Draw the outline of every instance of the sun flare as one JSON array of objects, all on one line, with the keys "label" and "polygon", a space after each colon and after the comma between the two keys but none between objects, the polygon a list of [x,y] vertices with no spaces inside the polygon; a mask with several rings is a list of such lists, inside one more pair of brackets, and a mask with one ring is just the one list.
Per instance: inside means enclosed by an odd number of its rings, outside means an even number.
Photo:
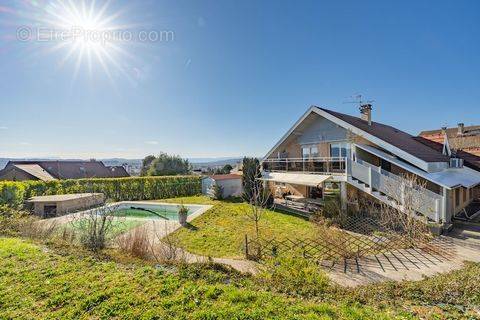
[{"label": "sun flare", "polygon": [[127,49],[128,41],[122,38],[122,32],[126,33],[131,26],[119,21],[125,11],[124,8],[112,10],[111,1],[79,0],[54,0],[44,2],[43,6],[37,6],[28,14],[24,15],[36,29],[38,36],[42,40],[40,44],[42,48],[41,52],[46,53],[60,52],[60,57],[57,62],[57,68],[63,68],[68,62],[73,65],[72,82],[76,79],[79,72],[85,68],[90,76],[101,70],[105,73],[113,84],[113,71],[116,75],[121,74],[131,80],[131,76],[137,68],[128,66],[128,60],[132,58]]}]

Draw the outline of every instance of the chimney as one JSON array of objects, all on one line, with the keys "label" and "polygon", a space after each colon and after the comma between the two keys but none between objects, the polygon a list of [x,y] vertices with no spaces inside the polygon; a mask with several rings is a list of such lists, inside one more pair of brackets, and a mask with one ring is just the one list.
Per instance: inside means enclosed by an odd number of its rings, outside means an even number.
[{"label": "chimney", "polygon": [[361,119],[368,122],[368,123],[370,126],[372,122],[371,115],[372,109],[372,105],[370,104],[364,104],[359,107],[359,108],[361,115]]},{"label": "chimney", "polygon": [[458,126],[457,135],[463,135],[464,133],[464,123],[458,123]]}]

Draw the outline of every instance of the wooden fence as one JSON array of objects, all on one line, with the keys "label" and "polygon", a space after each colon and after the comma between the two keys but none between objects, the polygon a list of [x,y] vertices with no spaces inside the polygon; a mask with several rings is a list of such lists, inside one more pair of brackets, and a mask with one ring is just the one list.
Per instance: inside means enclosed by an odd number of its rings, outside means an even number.
[{"label": "wooden fence", "polygon": [[317,260],[327,260],[356,259],[367,256],[386,253],[401,249],[418,248],[446,258],[450,255],[450,251],[442,246],[442,242],[429,239],[417,239],[413,240],[401,234],[384,229],[379,225],[375,225],[375,221],[358,220],[356,221],[351,220],[345,224],[345,228],[327,227],[320,227],[317,238],[304,238],[286,239],[255,237],[250,237],[246,235],[244,240],[245,258],[253,260],[262,260],[276,257],[282,254],[291,254]]}]

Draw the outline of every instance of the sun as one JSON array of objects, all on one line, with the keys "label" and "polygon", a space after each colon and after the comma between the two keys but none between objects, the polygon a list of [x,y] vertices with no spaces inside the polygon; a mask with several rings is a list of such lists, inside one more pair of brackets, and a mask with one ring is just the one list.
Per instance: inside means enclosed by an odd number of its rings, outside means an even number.
[{"label": "sun", "polygon": [[[98,70],[103,70],[113,84],[112,71],[119,71],[115,74],[122,74],[130,78],[129,74],[124,70],[125,60],[132,56],[126,48],[129,43],[122,38],[122,32],[133,26],[121,22],[120,19],[125,12],[125,8],[121,8],[114,11],[110,8],[112,1],[78,0],[52,0],[37,8],[31,15],[35,25],[44,39],[43,44],[45,53],[62,52],[61,57],[57,62],[58,68],[64,68],[68,62],[73,64],[72,80],[74,81],[81,70],[87,70],[90,76]],[[95,66],[100,64],[101,68]]]}]

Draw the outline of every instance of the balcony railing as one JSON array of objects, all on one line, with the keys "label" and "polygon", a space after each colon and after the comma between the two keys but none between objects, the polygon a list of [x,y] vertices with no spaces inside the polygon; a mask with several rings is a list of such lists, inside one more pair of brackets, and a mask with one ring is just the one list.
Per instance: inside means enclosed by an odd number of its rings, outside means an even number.
[{"label": "balcony railing", "polygon": [[346,174],[346,158],[342,157],[317,157],[313,158],[289,158],[267,159],[262,162],[263,170],[273,172],[299,172],[308,173],[331,174]]}]

